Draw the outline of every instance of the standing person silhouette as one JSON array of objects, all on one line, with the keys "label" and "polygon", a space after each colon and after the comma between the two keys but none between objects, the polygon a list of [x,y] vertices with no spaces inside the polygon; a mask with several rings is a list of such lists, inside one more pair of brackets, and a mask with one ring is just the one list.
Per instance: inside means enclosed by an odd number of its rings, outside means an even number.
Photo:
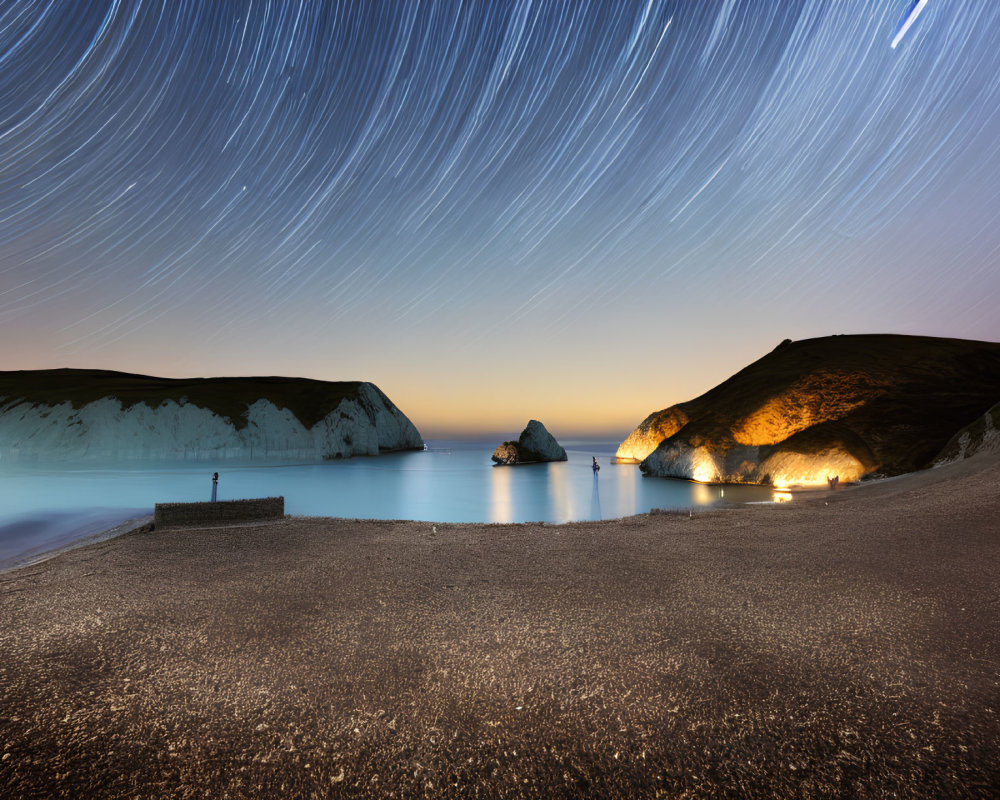
[{"label": "standing person silhouette", "polygon": [[599,466],[596,457],[592,457],[593,462],[592,467],[595,477],[596,477],[600,469],[600,464]]},{"label": "standing person silhouette", "polygon": [[219,474],[218,472],[214,472],[212,480],[212,486],[211,501],[216,503],[217,499],[217,493]]}]

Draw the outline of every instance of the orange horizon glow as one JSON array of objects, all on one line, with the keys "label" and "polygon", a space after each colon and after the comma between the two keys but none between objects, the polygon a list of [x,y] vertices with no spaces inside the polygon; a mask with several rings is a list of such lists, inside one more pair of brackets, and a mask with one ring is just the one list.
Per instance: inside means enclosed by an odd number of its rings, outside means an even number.
[{"label": "orange horizon glow", "polygon": [[594,369],[565,364],[553,371],[544,357],[522,361],[519,374],[489,366],[491,359],[476,357],[472,363],[452,363],[448,369],[403,359],[365,364],[365,353],[350,353],[312,360],[306,351],[293,358],[262,357],[245,361],[210,347],[195,360],[190,355],[169,350],[165,343],[132,341],[99,358],[62,356],[52,352],[32,352],[30,345],[17,353],[16,363],[10,358],[0,359],[2,370],[75,368],[108,370],[167,378],[280,376],[332,381],[368,381],[376,385],[414,423],[423,438],[461,438],[501,435],[515,438],[532,418],[541,421],[557,439],[577,436],[622,441],[650,413],[695,396],[726,377],[722,372],[704,376],[697,369],[683,376],[642,375],[633,369],[608,370],[595,378]]}]

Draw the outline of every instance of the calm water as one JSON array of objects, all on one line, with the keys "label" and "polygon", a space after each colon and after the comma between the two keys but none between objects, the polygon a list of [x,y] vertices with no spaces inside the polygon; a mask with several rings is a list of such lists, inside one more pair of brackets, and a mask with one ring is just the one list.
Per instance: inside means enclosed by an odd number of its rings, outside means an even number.
[{"label": "calm water", "polygon": [[[773,495],[764,487],[716,487],[662,479],[642,478],[636,466],[610,464],[618,441],[564,442],[569,458],[568,462],[514,467],[493,467],[489,458],[495,443],[428,441],[428,450],[305,465],[185,463],[177,465],[80,467],[0,466],[0,566],[85,538],[133,516],[151,514],[155,502],[210,500],[212,471],[220,471],[219,499],[283,495],[288,514],[357,518],[410,519],[445,522],[559,522],[618,518],[659,508],[690,508],[725,502],[769,501]],[[596,455],[603,468],[595,479],[590,457]]]}]

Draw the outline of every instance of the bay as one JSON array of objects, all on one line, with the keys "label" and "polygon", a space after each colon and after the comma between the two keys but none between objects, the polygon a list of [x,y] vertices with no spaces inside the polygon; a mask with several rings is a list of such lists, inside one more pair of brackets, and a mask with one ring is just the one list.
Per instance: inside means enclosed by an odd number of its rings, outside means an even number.
[{"label": "bay", "polygon": [[[294,515],[484,523],[547,522],[612,519],[660,509],[702,508],[724,502],[734,503],[771,501],[772,493],[767,487],[733,486],[721,487],[667,479],[643,478],[636,466],[611,464],[618,441],[578,440],[563,442],[569,459],[565,462],[495,468],[489,459],[496,441],[428,441],[425,450],[306,464],[240,462],[198,462],[126,464],[0,464],[0,568],[81,541],[128,518],[152,513],[155,502],[209,501],[212,472],[220,472],[218,500],[283,495],[286,513]],[[590,466],[595,455],[602,467],[596,477]]]}]

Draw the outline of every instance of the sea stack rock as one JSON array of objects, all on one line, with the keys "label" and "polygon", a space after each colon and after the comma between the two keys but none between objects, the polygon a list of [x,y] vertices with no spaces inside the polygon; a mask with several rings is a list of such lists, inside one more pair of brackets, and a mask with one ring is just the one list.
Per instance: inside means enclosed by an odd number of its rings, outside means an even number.
[{"label": "sea stack rock", "polygon": [[496,447],[491,459],[498,465],[510,465],[568,460],[566,453],[541,422],[532,419],[520,435],[518,441],[507,441]]},{"label": "sea stack rock", "polygon": [[66,369],[0,373],[0,462],[84,460],[131,461],[166,460],[322,460],[422,448],[421,436],[412,423],[375,385],[365,382],[333,382],[281,377],[169,379],[107,371]]},{"label": "sea stack rock", "polygon": [[1000,343],[898,335],[849,335],[783,342],[774,350],[698,398],[650,414],[619,447],[616,461],[638,463],[643,474],[717,483],[754,483],[781,486],[826,486],[834,477],[844,484],[874,472],[895,476],[995,446],[997,416],[993,407],[1000,392]]}]

